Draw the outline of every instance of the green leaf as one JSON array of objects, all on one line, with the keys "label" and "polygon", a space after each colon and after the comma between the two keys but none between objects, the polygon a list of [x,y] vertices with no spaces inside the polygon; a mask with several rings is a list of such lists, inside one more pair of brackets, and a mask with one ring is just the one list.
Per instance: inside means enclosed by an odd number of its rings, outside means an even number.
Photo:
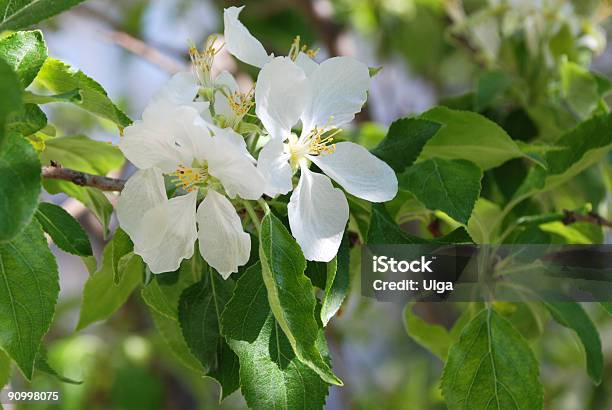
[{"label": "green leaf", "polygon": [[5,137],[5,127],[8,116],[14,111],[20,110],[22,105],[20,80],[10,66],[2,59],[0,59],[0,96],[3,96],[0,99],[0,148],[1,150]]},{"label": "green leaf", "polygon": [[484,170],[498,166],[511,159],[524,156],[522,152],[517,145],[501,127],[479,114],[473,112],[453,110],[445,107],[436,107],[421,115],[421,118],[443,124],[442,128],[426,144],[419,158],[424,159],[434,158],[455,159],[463,159],[473,162]]},{"label": "green leaf", "polygon": [[349,287],[350,272],[349,271],[350,253],[348,236],[345,234],[340,245],[337,256],[332,261],[327,264],[327,278],[323,296],[320,316],[324,327],[329,321],[338,311],[347,295]]},{"label": "green leaf", "polygon": [[44,104],[60,102],[61,103],[73,103],[77,104],[83,102],[83,97],[81,93],[80,89],[74,89],[63,93],[51,95],[41,95],[32,93],[28,91],[25,91],[23,97],[24,102],[28,103],[39,104]]},{"label": "green leaf", "polygon": [[560,72],[562,93],[568,105],[580,118],[585,119],[589,117],[598,105],[600,98],[597,81],[588,70],[577,64],[564,59],[559,68]]},{"label": "green leaf", "polygon": [[214,378],[220,383],[222,390],[221,397],[223,398],[230,394],[239,387],[238,372],[238,361],[236,355],[228,346],[221,333],[221,314],[226,304],[231,297],[234,283],[231,279],[225,280],[213,268],[206,268],[201,281],[190,286],[183,291],[180,297],[178,308],[178,318],[185,342],[193,354],[206,370],[208,375]]},{"label": "green leaf", "polygon": [[22,88],[26,88],[35,78],[47,57],[47,50],[42,33],[39,29],[35,31],[28,31],[16,32],[0,40],[0,58],[3,58],[10,65],[21,81]]},{"label": "green leaf", "polygon": [[260,243],[260,256],[264,281],[267,289],[270,306],[275,318],[287,337],[298,358],[316,372],[322,379],[331,384],[342,385],[341,381],[335,376],[329,366],[325,361],[316,345],[318,336],[319,328],[314,315],[316,303],[313,286],[308,278],[304,274],[306,262],[299,246],[285,227],[278,218],[271,214],[267,214],[262,221]]},{"label": "green leaf", "polygon": [[441,381],[442,392],[449,410],[486,409],[490,408],[503,409],[540,410],[543,406],[543,391],[539,376],[538,364],[529,346],[520,334],[509,323],[493,310],[488,309],[480,312],[464,329],[458,342],[451,347]]},{"label": "green leaf", "polygon": [[51,194],[65,193],[69,196],[74,198],[84,204],[96,217],[101,223],[105,237],[107,237],[109,232],[108,228],[113,209],[112,205],[103,192],[93,188],[78,186],[68,181],[52,180],[45,180],[43,184],[45,190]]},{"label": "green leaf", "polygon": [[0,242],[9,240],[16,236],[30,221],[38,204],[38,198],[41,188],[41,169],[37,154],[28,141],[19,135],[11,133],[7,135],[4,142],[0,147],[0,205]]},{"label": "green leaf", "polygon": [[[319,409],[323,407],[328,390],[328,386],[318,375],[295,356],[290,343],[271,313],[266,288],[263,282],[261,266],[258,262],[248,269],[238,280],[232,297],[227,304],[222,316],[222,330],[229,344],[239,357],[240,363],[240,377],[241,391],[245,398],[249,407],[255,409],[288,409],[292,408]],[[321,343],[321,331],[317,342]]]},{"label": "green leaf", "polygon": [[77,106],[93,114],[111,121],[115,123],[121,129],[129,125],[132,121],[118,108],[117,108],[109,98],[101,85],[86,75],[81,70],[76,70],[67,64],[49,57],[38,74],[37,81],[53,93],[65,93],[70,92],[76,89],[80,89],[82,100],[76,104]]},{"label": "green leaf", "polygon": [[443,360],[445,361],[450,347],[453,344],[454,340],[447,330],[443,326],[429,323],[413,313],[413,309],[414,303],[410,303],[404,308],[403,319],[404,326],[408,335],[416,342]]},{"label": "green leaf", "polygon": [[551,313],[554,319],[561,325],[574,331],[582,343],[586,356],[586,363],[587,371],[594,383],[598,384],[602,381],[603,365],[603,357],[601,341],[597,329],[589,317],[580,304],[567,301],[569,302],[543,302]]},{"label": "green leaf", "polygon": [[35,364],[36,370],[47,374],[54,377],[58,380],[64,383],[76,385],[79,385],[83,383],[83,381],[77,381],[73,379],[64,376],[58,373],[48,362],[46,349],[42,345],[40,350]]},{"label": "green leaf", "polygon": [[580,124],[574,129],[564,135],[556,142],[561,149],[545,153],[546,170],[538,167],[533,167],[514,195],[515,200],[527,197],[539,191],[546,191],[564,183],[591,166],[599,162],[612,147],[612,113],[594,117]]},{"label": "green leaf", "polygon": [[0,389],[7,385],[10,380],[11,372],[11,360],[9,356],[5,352],[0,349]]},{"label": "green leaf", "polygon": [[0,244],[0,330],[0,345],[17,364],[27,379],[31,379],[43,336],[47,333],[53,318],[59,292],[59,279],[56,261],[49,249],[40,225],[34,219],[19,235],[9,242]]},{"label": "green leaf", "polygon": [[397,172],[402,172],[405,168],[410,166],[417,158],[425,145],[439,130],[441,126],[439,123],[416,118],[403,118],[392,123],[385,137],[372,152],[376,156],[384,161]]},{"label": "green leaf", "polygon": [[65,136],[52,139],[46,142],[45,149],[41,155],[41,161],[44,165],[48,165],[53,161],[65,167],[84,172],[101,175],[105,175],[109,172],[121,168],[125,160],[119,148],[109,143],[94,140],[82,135],[76,135],[74,136]]},{"label": "green leaf", "polygon": [[47,118],[43,111],[35,104],[25,104],[19,109],[13,112],[6,118],[6,132],[9,133],[14,132],[23,135],[31,135],[44,128],[47,124]]},{"label": "green leaf", "polygon": [[372,204],[372,214],[366,242],[368,244],[399,244],[422,243],[427,243],[427,240],[409,234],[401,229],[393,220],[386,210],[384,204]]},{"label": "green leaf", "polygon": [[[126,302],[129,296],[142,280],[144,265],[141,258],[131,252],[132,245],[127,235],[119,228],[104,250],[102,265],[87,281],[84,288],[79,320],[76,330],[80,330],[97,321],[103,320],[109,317]],[[121,279],[118,284],[113,283],[115,275],[119,275]]]},{"label": "green leaf", "polygon": [[430,159],[413,165],[404,172],[398,179],[401,188],[409,191],[429,209],[442,211],[463,224],[467,224],[472,212],[475,203],[479,196],[481,188],[482,170],[470,161],[458,160]]},{"label": "green leaf", "polygon": [[59,248],[65,251],[76,255],[83,256],[92,255],[92,248],[86,233],[78,222],[67,212],[59,206],[49,203],[39,203],[39,205],[36,216],[44,231],[48,233]]},{"label": "green leaf", "polygon": [[0,10],[2,10],[2,17],[0,21],[0,32],[6,30],[16,30],[27,27],[38,22],[46,19],[72,7],[84,1],[85,0],[2,0],[0,3]]},{"label": "green leaf", "polygon": [[612,315],[612,301],[602,301],[598,303],[608,312],[606,313],[608,313]]}]

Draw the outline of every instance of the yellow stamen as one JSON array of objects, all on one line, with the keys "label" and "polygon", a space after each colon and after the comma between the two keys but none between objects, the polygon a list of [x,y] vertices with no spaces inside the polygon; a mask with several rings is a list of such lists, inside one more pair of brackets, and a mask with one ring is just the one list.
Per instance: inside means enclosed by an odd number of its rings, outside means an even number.
[{"label": "yellow stamen", "polygon": [[336,147],[333,143],[334,138],[341,130],[336,128],[328,129],[315,127],[308,137],[307,141],[309,141],[309,147],[308,152],[312,155],[317,155],[330,154],[334,152]]},{"label": "yellow stamen", "polygon": [[231,94],[227,97],[230,107],[237,117],[241,117],[248,113],[251,108],[254,104],[253,100],[255,89],[253,86],[247,93],[241,93],[237,91]]},{"label": "yellow stamen", "polygon": [[296,60],[300,52],[305,53],[308,57],[313,58],[316,56],[320,49],[309,49],[307,45],[300,45],[301,39],[299,35],[294,38],[288,54],[289,58],[294,61]]},{"label": "yellow stamen", "polygon": [[207,39],[201,52],[192,44],[189,49],[189,54],[197,76],[200,83],[203,85],[207,84],[215,57],[223,47],[225,43],[222,43],[218,46],[215,45],[219,36],[211,35]]},{"label": "yellow stamen", "polygon": [[168,174],[174,177],[172,181],[185,190],[191,192],[197,189],[197,185],[200,185],[204,183],[208,177],[207,169],[203,168],[193,168],[187,167],[180,165],[174,173]]}]

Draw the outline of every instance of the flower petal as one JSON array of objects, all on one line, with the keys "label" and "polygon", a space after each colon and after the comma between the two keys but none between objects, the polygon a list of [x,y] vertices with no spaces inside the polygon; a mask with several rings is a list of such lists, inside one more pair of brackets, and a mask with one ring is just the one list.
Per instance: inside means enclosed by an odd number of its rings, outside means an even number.
[{"label": "flower petal", "polygon": [[234,132],[230,130],[225,130],[217,129],[214,137],[211,138],[212,142],[211,148],[207,154],[208,165],[210,174],[220,180],[228,195],[233,198],[238,194],[241,198],[254,200],[260,198],[265,188],[265,182],[263,177],[256,167],[243,142],[241,143],[237,140]]},{"label": "flower petal", "polygon": [[285,57],[277,57],[263,67],[258,76],[255,91],[256,114],[261,120],[264,126],[273,138],[286,138],[293,127],[298,121],[307,101],[308,91],[308,85],[307,78],[303,70],[290,59]]},{"label": "flower petal", "polygon": [[310,98],[304,113],[301,118],[303,123],[303,135],[308,133],[316,126],[322,128],[328,126],[340,126],[351,121],[356,113],[360,111],[367,98],[367,93],[370,83],[369,71],[366,65],[350,57],[334,57],[323,62],[309,76],[311,92]]},{"label": "flower petal", "polygon": [[[168,272],[177,270],[184,259],[190,259],[193,255],[195,242],[197,238],[196,221],[196,202],[197,194],[195,191],[185,195],[173,198],[169,200],[164,208],[165,212],[166,228],[162,239],[157,246],[144,248],[140,244],[135,242],[134,252],[142,257],[147,264],[152,273],[158,273]],[[156,226],[155,221],[149,221],[151,226]]]},{"label": "flower petal", "polygon": [[249,258],[251,245],[250,236],[243,230],[240,219],[230,201],[222,195],[211,189],[198,208],[197,213],[199,248],[201,254],[208,264],[218,271],[225,280],[230,274],[237,271],[239,266],[246,264]]},{"label": "flower petal", "polygon": [[257,168],[261,173],[266,183],[264,193],[270,197],[274,197],[278,195],[288,193],[292,188],[292,170],[289,161],[289,154],[284,153],[284,145],[280,138],[272,138],[263,148],[260,153],[257,164]]},{"label": "flower petal", "polygon": [[209,103],[202,101],[194,101],[194,100],[198,93],[199,86],[196,79],[192,73],[188,71],[176,73],[154,96],[152,101],[159,102],[167,102],[177,106],[184,105],[193,107],[200,113],[209,107]]},{"label": "flower petal", "polygon": [[319,64],[317,63],[311,58],[303,52],[300,51],[295,61],[296,64],[304,71],[307,76],[310,76],[312,72],[318,68]]},{"label": "flower petal", "polygon": [[235,57],[245,63],[258,67],[263,67],[271,58],[267,53],[260,41],[255,38],[239,20],[238,17],[244,6],[240,7],[229,7],[224,10],[224,38],[227,49]]},{"label": "flower petal", "polygon": [[119,143],[119,147],[126,157],[137,167],[143,169],[154,167],[160,168],[162,172],[167,173],[175,171],[179,165],[190,166],[195,158],[206,149],[207,138],[211,136],[205,122],[194,108],[186,106],[175,106],[166,102],[154,102],[146,108],[141,121],[137,121],[125,129],[125,134]]},{"label": "flower petal", "polygon": [[329,178],[321,174],[311,172],[306,166],[302,166],[300,180],[291,197],[288,207],[289,221],[292,233],[308,260],[327,262],[334,258],[337,253],[349,216],[349,210],[348,203],[344,194],[341,190],[333,187]]},{"label": "flower petal", "polygon": [[335,145],[334,153],[315,156],[308,156],[321,170],[344,188],[348,193],[372,202],[385,202],[394,198],[398,190],[398,182],[394,171],[383,161],[371,154],[366,148],[351,142],[340,142]]},{"label": "flower petal", "polygon": [[117,216],[121,227],[131,238],[134,243],[141,243],[143,247],[155,246],[160,242],[164,232],[164,224],[156,224],[158,229],[152,233],[147,231],[151,226],[145,222],[145,215],[152,215],[159,212],[159,208],[163,206],[168,201],[164,186],[164,182],[162,174],[160,170],[156,168],[151,168],[144,170],[140,170],[135,173],[129,179],[119,197],[117,204]]}]

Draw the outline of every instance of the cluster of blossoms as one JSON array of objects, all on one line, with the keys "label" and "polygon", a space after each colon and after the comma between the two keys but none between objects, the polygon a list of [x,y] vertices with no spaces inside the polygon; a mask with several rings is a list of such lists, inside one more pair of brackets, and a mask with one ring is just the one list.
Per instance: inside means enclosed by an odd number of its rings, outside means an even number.
[{"label": "cluster of blossoms", "polygon": [[[120,147],[125,156],[139,169],[127,182],[117,204],[118,222],[133,240],[135,253],[140,255],[154,274],[176,270],[183,259],[192,257],[197,238],[203,259],[226,278],[249,260],[251,245],[250,236],[244,230],[235,206],[252,209],[249,201],[291,193],[287,211],[291,231],[308,260],[330,261],[336,254],[349,217],[348,202],[343,192],[332,185],[331,178],[349,193],[372,202],[385,202],[397,194],[397,180],[392,168],[355,143],[334,141],[341,126],[351,121],[366,101],[370,80],[368,66],[349,57],[331,58],[319,64],[313,60],[313,54],[295,42],[287,56],[276,57],[269,54],[238,19],[242,8],[230,7],[224,11],[224,45],[235,58],[260,69],[254,90],[242,92],[233,76],[227,70],[213,77],[212,63],[219,50],[214,37],[210,38],[202,53],[191,47],[193,70],[175,75],[154,97],[143,113],[141,120],[126,128]],[[325,175],[309,170],[311,163],[315,164]],[[247,146],[246,138],[257,142]],[[298,183],[294,186],[294,177],[299,173]],[[168,192],[175,192],[169,200]]]}]

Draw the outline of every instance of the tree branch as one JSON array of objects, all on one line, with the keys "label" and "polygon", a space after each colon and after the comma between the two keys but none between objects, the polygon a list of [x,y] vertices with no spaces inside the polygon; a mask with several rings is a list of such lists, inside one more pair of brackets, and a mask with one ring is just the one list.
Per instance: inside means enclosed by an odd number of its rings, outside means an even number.
[{"label": "tree branch", "polygon": [[124,180],[86,173],[62,167],[56,164],[49,166],[42,167],[42,177],[48,179],[56,179],[68,181],[80,186],[85,186],[94,188],[105,191],[120,191],[124,188],[125,182]]},{"label": "tree branch", "polygon": [[604,218],[598,214],[594,212],[590,212],[586,215],[578,213],[574,211],[567,210],[563,210],[563,216],[562,222],[567,225],[577,222],[584,222],[606,227],[612,227],[612,223]]}]

